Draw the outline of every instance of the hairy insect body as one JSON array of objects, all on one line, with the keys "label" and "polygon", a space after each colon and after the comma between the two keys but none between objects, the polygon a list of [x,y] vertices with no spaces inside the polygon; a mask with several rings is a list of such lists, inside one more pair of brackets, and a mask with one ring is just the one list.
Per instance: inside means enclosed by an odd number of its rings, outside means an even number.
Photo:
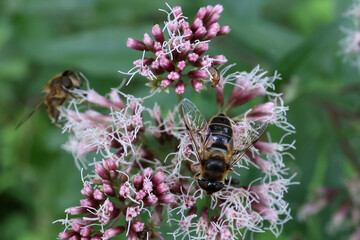
[{"label": "hairy insect body", "polygon": [[213,117],[209,123],[208,133],[206,137],[206,142],[209,142],[204,151],[203,158],[201,162],[200,173],[201,179],[200,177],[198,181],[202,182],[203,188],[205,190],[210,194],[219,190],[224,187],[224,182],[226,177],[229,170],[229,166],[228,164],[231,158],[233,149],[233,143],[232,138],[233,132],[230,120],[225,114],[221,113],[214,117]]},{"label": "hairy insect body", "polygon": [[184,99],[181,104],[181,108],[184,122],[192,141],[198,163],[192,165],[192,169],[197,171],[194,177],[197,181],[200,188],[204,190],[208,194],[212,194],[221,190],[225,186],[227,174],[233,171],[232,167],[239,161],[247,150],[256,142],[266,129],[268,122],[249,123],[244,121],[242,132],[242,136],[238,136],[237,146],[234,146],[233,135],[233,126],[231,121],[224,113],[220,113],[211,119],[208,123],[193,103],[189,99]]},{"label": "hairy insect body", "polygon": [[51,78],[47,83],[45,87],[45,95],[42,101],[34,107],[34,109],[15,127],[18,128],[37,111],[42,105],[46,106],[49,116],[56,125],[60,115],[60,108],[68,98],[72,95],[71,91],[80,87],[81,84],[80,79],[74,71],[70,70],[67,70]]},{"label": "hairy insect body", "polygon": [[45,93],[44,104],[46,105],[48,113],[51,119],[56,123],[58,119],[60,114],[59,107],[63,105],[63,104],[71,94],[69,91],[80,87],[80,80],[76,73],[70,70],[67,70],[62,73],[55,76],[46,84],[45,89],[46,95]]}]

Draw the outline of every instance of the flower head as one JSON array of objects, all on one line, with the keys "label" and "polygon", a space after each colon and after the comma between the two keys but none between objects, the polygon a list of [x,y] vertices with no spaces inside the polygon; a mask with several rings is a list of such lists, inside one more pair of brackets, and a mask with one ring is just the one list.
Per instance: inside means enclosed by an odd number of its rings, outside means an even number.
[{"label": "flower head", "polygon": [[[206,88],[205,81],[211,81],[216,93],[215,101],[227,115],[226,128],[230,140],[225,144],[223,139],[215,139],[212,133],[214,126],[207,127],[207,121],[198,110],[195,115],[199,117],[190,123],[180,111],[182,104],[172,106],[166,102],[151,104],[158,91],[144,97],[136,97],[116,89],[104,96],[92,89],[74,91],[70,104],[61,108],[61,118],[64,123],[63,131],[70,133],[69,141],[64,146],[87,170],[83,180],[84,186],[80,193],[84,196],[79,205],[66,210],[66,218],[58,221],[65,225],[65,231],[59,234],[60,239],[110,239],[123,234],[129,239],[164,239],[157,227],[166,220],[178,227],[170,234],[176,239],[233,239],[251,232],[271,231],[276,237],[280,234],[283,224],[291,219],[289,205],[283,198],[295,175],[290,173],[285,163],[285,156],[292,156],[289,150],[294,149],[294,142],[285,143],[289,135],[295,132],[294,127],[287,121],[286,114],[288,107],[284,105],[281,94],[275,92],[274,81],[281,79],[277,73],[270,77],[257,66],[252,71],[228,73],[233,64],[223,68],[212,81],[214,66],[227,62],[223,55],[210,56],[206,54],[209,48],[210,40],[217,36],[229,33],[229,27],[219,25],[218,20],[223,9],[221,5],[201,7],[192,23],[187,20],[180,7],[170,8],[170,12],[163,10],[168,16],[163,29],[158,25],[153,26],[150,34],[145,34],[142,41],[129,38],[126,45],[133,49],[143,51],[143,57],[133,62],[134,68],[127,74],[133,75],[137,73],[148,79],[150,87],[166,89],[172,86],[178,96],[185,92],[186,86],[190,85],[198,92]],[[213,170],[217,174],[223,176],[220,183],[222,188],[217,191],[203,191],[199,179],[213,182],[202,168],[201,163],[209,161],[202,153],[220,151],[235,161],[225,171]],[[285,134],[275,141],[271,140],[270,133],[265,133],[268,125],[280,128]],[[207,138],[216,140],[214,145],[196,143]],[[230,88],[231,93],[227,98],[225,88]],[[188,124],[202,127],[192,129]],[[256,173],[254,178],[247,171]],[[233,110],[241,106],[243,111]],[[218,148],[216,144],[226,146]],[[197,124],[201,117],[202,123]]]},{"label": "flower head", "polygon": [[[168,6],[170,11],[160,10],[166,13],[167,19],[163,28],[156,24],[152,29],[151,34],[145,33],[142,41],[129,38],[126,45],[130,48],[144,52],[143,57],[134,62],[135,67],[127,73],[132,77],[137,73],[150,79],[148,85],[155,89],[159,88],[166,89],[170,87],[174,87],[177,94],[183,94],[187,85],[191,84],[196,91],[202,90],[202,82],[211,80],[212,78],[209,69],[211,66],[226,63],[226,58],[222,55],[214,56],[210,56],[206,54],[209,48],[209,44],[212,39],[218,36],[228,34],[231,29],[227,26],[220,26],[218,22],[221,13],[223,9],[222,5],[210,6],[200,9],[192,23],[183,14],[181,7],[172,7]],[[151,53],[147,58],[144,53]]]}]

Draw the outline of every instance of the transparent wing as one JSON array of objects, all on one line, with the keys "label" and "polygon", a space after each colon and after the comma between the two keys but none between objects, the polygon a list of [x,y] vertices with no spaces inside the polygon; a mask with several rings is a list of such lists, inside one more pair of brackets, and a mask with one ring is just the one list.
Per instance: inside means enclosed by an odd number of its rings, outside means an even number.
[{"label": "transparent wing", "polygon": [[29,114],[24,117],[17,125],[15,128],[15,130],[17,129],[25,122],[36,112],[38,111],[40,107],[44,104],[44,99],[36,105]]},{"label": "transparent wing", "polygon": [[208,133],[209,127],[206,120],[201,113],[193,103],[189,100],[185,98],[185,99],[182,100],[181,105],[181,114],[194,146],[197,153],[199,157],[202,146],[204,146]]},{"label": "transparent wing", "polygon": [[233,127],[233,137],[234,151],[232,159],[229,163],[229,168],[230,168],[237,163],[248,149],[260,138],[267,128],[269,124],[269,122],[258,122],[240,121],[242,122],[237,122]]}]

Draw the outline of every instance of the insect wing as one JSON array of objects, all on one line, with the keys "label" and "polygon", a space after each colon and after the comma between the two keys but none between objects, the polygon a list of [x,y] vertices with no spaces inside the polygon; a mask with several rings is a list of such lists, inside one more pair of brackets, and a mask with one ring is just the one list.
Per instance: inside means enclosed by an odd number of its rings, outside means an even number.
[{"label": "insect wing", "polygon": [[230,168],[236,164],[241,158],[248,149],[260,138],[267,128],[269,124],[269,122],[258,122],[240,121],[242,122],[237,122],[233,128],[234,132],[233,136],[234,148],[234,153],[232,159],[229,164]]},{"label": "insect wing", "polygon": [[36,105],[29,114],[24,117],[17,125],[15,128],[16,129],[17,129],[25,122],[36,112],[38,111],[40,107],[44,104],[44,99]]},{"label": "insect wing", "polygon": [[207,135],[208,135],[209,131],[209,127],[206,120],[201,113],[193,103],[189,100],[185,98],[181,103],[181,112],[184,122],[189,133],[196,150],[198,157],[201,150],[205,143]]}]

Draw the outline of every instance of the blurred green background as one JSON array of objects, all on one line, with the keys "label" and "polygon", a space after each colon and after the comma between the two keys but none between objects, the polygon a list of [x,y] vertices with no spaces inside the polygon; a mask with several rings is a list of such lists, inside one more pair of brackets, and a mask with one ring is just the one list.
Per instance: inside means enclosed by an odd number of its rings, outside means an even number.
[{"label": "blurred green background", "polygon": [[[80,192],[82,185],[79,172],[74,165],[72,156],[61,149],[68,136],[62,135],[60,129],[52,125],[44,109],[36,114],[18,130],[14,130],[15,126],[41,98],[40,92],[49,78],[68,68],[83,72],[91,82],[91,86],[102,94],[119,85],[123,77],[116,70],[126,71],[132,67],[132,61],[141,57],[140,52],[125,48],[127,37],[142,39],[144,32],[149,32],[154,23],[162,23],[166,16],[157,10],[166,8],[164,0],[151,0],[126,1],[120,0],[61,0],[57,1],[39,0],[1,0],[0,5],[0,156],[0,238],[25,240],[40,239],[55,239],[62,226],[50,222],[64,217],[64,209],[77,204],[81,197]],[[359,89],[349,87],[360,83],[358,70],[343,61],[338,42],[344,36],[339,26],[349,26],[349,22],[341,16],[352,1],[342,0],[247,0],[204,1],[184,0],[167,2],[172,6],[181,5],[185,15],[192,19],[199,7],[209,4],[223,4],[224,10],[219,24],[231,26],[232,31],[228,36],[219,38],[212,42],[211,53],[225,55],[230,63],[235,62],[238,70],[250,70],[258,64],[272,74],[277,69],[284,79],[278,83],[278,91],[285,91],[286,104],[290,106],[287,120],[298,128],[295,137],[297,150],[293,152],[296,160],[286,162],[293,172],[298,172],[296,180],[302,184],[291,186],[286,198],[290,203],[294,219],[286,224],[280,239],[346,239],[346,235],[329,235],[325,229],[330,215],[330,211],[325,211],[304,223],[299,223],[296,216],[298,208],[305,202],[310,192],[320,185],[341,186],[345,178],[353,175],[354,171],[338,143],[339,135],[346,137],[359,154],[359,119],[342,122],[337,130],[332,127],[330,117],[324,107],[324,102],[353,113],[359,108],[360,98]],[[147,94],[148,88],[143,87],[143,80],[138,78],[122,90],[138,95]],[[275,239],[271,233],[254,235],[254,239]]]}]

